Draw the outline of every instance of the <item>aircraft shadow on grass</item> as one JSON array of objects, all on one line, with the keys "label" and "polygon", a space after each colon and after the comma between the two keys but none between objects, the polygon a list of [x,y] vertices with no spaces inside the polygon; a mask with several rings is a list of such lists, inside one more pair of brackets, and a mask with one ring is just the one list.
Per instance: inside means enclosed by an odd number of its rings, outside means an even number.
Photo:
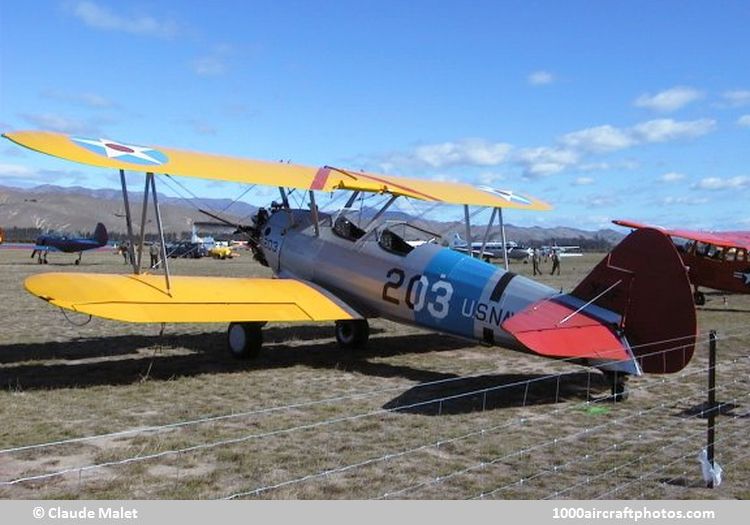
[{"label": "aircraft shadow on grass", "polygon": [[496,374],[470,377],[435,385],[417,385],[386,404],[384,408],[398,411],[423,415],[451,415],[478,411],[557,403],[570,400],[582,401],[598,397],[605,398],[610,387],[605,382],[601,374],[593,370],[561,374],[554,376],[538,374]]},{"label": "aircraft shadow on grass", "polygon": [[[352,353],[340,350],[333,340],[332,327],[296,327],[292,329],[271,327],[264,330],[264,338],[269,344],[257,359],[244,361],[231,357],[226,350],[225,334],[216,332],[180,335],[150,336],[129,335],[91,338],[62,342],[0,345],[0,388],[23,390],[133,384],[145,380],[169,380],[215,373],[250,373],[254,370],[283,369],[301,365],[321,369],[336,369],[383,377],[403,377],[417,381],[429,381],[446,378],[447,374],[409,367],[370,362],[369,358],[457,349],[473,345],[462,340],[431,334],[423,334],[374,338],[369,348]],[[191,353],[180,355],[167,353],[171,348],[182,348]],[[312,341],[301,345],[289,345],[295,341]],[[62,364],[42,361],[68,361]],[[25,363],[7,367],[2,364]]]},{"label": "aircraft shadow on grass", "polygon": [[[561,375],[560,381],[535,374],[507,374],[462,378],[455,374],[370,360],[404,354],[422,354],[466,348],[474,343],[433,333],[375,337],[367,349],[351,353],[340,350],[333,340],[313,342],[325,338],[332,338],[332,327],[305,326],[292,329],[271,327],[264,331],[265,340],[270,343],[256,360],[240,361],[229,356],[225,347],[225,334],[215,332],[179,335],[129,335],[81,339],[63,342],[0,345],[0,388],[20,391],[135,384],[145,380],[160,381],[218,373],[250,373],[254,370],[271,370],[302,366],[318,369],[334,369],[385,378],[398,377],[421,383],[445,382],[422,387],[418,385],[385,404],[383,408],[422,414],[447,414],[524,405],[543,404],[571,398],[584,399],[607,389],[596,371]],[[180,355],[168,354],[159,349],[184,348],[191,353]],[[487,395],[460,395],[483,388],[491,388]],[[439,404],[424,403],[427,399],[457,397]],[[288,345],[290,341],[314,341],[300,346]],[[530,381],[529,388],[511,384]],[[68,362],[43,363],[51,360]],[[1,365],[25,363],[6,367]],[[506,384],[508,388],[495,388]]]}]

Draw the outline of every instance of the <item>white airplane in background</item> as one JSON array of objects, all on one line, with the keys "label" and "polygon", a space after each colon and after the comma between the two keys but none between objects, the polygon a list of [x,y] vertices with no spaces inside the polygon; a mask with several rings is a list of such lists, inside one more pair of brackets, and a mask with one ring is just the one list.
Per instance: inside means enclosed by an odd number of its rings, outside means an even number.
[{"label": "white airplane in background", "polygon": [[559,257],[575,257],[582,256],[581,248],[577,245],[573,245],[559,246],[555,244],[551,246],[542,246],[542,253],[550,257],[553,252],[557,252]]},{"label": "white airplane in background", "polygon": [[[484,251],[482,248],[482,242],[471,242],[471,254],[485,259],[494,258],[503,258],[503,245],[502,241],[487,241],[484,245]],[[508,258],[512,260],[525,260],[533,255],[533,249],[520,246],[516,241],[506,241],[506,246],[508,254]],[[468,253],[468,243],[456,232],[449,246],[456,251]]]}]

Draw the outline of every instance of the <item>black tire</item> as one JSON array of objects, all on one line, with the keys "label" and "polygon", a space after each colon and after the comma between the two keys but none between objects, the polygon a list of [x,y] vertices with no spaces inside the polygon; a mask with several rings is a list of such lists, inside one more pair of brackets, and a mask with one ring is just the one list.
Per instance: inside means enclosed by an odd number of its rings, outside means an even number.
[{"label": "black tire", "polygon": [[700,306],[705,305],[706,300],[705,295],[703,292],[695,292],[693,296],[695,305]]},{"label": "black tire", "polygon": [[250,359],[259,356],[263,341],[261,326],[262,328],[263,323],[248,323],[234,322],[229,324],[227,332],[227,346],[229,351],[232,356],[238,359]]},{"label": "black tire", "polygon": [[80,265],[80,260],[75,260],[74,263],[76,265]]},{"label": "black tire", "polygon": [[340,348],[349,350],[358,349],[365,347],[369,338],[369,326],[366,319],[357,320],[337,321],[335,325],[335,337]]}]

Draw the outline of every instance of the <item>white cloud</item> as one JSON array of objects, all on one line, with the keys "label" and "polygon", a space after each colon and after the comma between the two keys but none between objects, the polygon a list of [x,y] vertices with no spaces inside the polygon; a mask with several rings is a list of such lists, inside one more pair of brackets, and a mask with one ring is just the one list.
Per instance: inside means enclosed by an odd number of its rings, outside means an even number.
[{"label": "white cloud", "polygon": [[414,162],[434,168],[441,168],[451,166],[468,165],[479,166],[494,166],[504,163],[513,146],[506,143],[494,143],[479,139],[466,139],[456,142],[447,142],[439,144],[418,146],[410,157]]},{"label": "white cloud", "polygon": [[658,180],[667,183],[671,183],[679,181],[684,179],[685,175],[681,173],[675,172],[668,172],[659,176]]},{"label": "white cloud", "polygon": [[505,180],[506,178],[504,174],[495,172],[486,172],[486,171],[479,174],[476,180],[478,184],[489,186],[494,186],[497,182]]},{"label": "white cloud", "polygon": [[694,88],[682,86],[678,86],[655,94],[646,93],[639,96],[634,102],[635,106],[649,109],[660,112],[671,112],[681,108],[690,103],[703,97],[702,93]]},{"label": "white cloud", "polygon": [[584,151],[595,152],[602,152],[613,151],[629,147],[634,144],[634,139],[626,132],[610,125],[603,125],[573,132],[563,135],[560,141],[568,147]]},{"label": "white cloud", "polygon": [[742,115],[742,116],[738,118],[737,123],[739,126],[744,127],[750,127],[750,114],[746,115]]},{"label": "white cloud", "polygon": [[621,202],[619,198],[616,196],[608,194],[601,194],[597,195],[590,195],[587,197],[585,197],[578,202],[580,202],[589,208],[596,208],[611,207],[615,206]]},{"label": "white cloud", "polygon": [[46,130],[72,134],[77,134],[94,133],[98,131],[98,126],[97,124],[52,113],[44,113],[40,114],[22,114],[21,117],[35,126]]},{"label": "white cloud", "polygon": [[593,178],[589,177],[579,177],[574,180],[573,185],[580,186],[593,184],[595,181]]},{"label": "white cloud", "polygon": [[192,61],[191,66],[194,73],[201,76],[215,76],[224,74],[228,68],[228,58],[233,54],[234,50],[233,46],[226,44],[218,44],[204,56],[199,57]]},{"label": "white cloud", "polygon": [[47,90],[41,93],[43,97],[51,100],[67,102],[95,109],[107,109],[116,107],[115,103],[105,97],[92,92],[84,93],[71,93],[55,90]]},{"label": "white cloud", "polygon": [[205,56],[197,59],[192,62],[192,69],[197,75],[204,76],[216,76],[225,73],[226,69],[226,64],[223,58],[215,56]]},{"label": "white cloud", "polygon": [[704,178],[692,186],[694,189],[707,190],[717,190],[738,189],[742,189],[750,187],[750,176],[736,176],[731,178],[711,177]]},{"label": "white cloud", "polygon": [[722,96],[729,105],[736,107],[750,105],[750,90],[731,90],[723,93]]},{"label": "white cloud", "polygon": [[37,171],[27,166],[15,164],[0,164],[0,177],[25,179],[34,177],[37,175]]},{"label": "white cloud", "polygon": [[577,153],[571,150],[557,148],[543,147],[529,148],[520,150],[516,156],[517,161],[523,166],[525,175],[532,177],[548,176],[559,172],[570,166],[574,165],[579,161],[579,157]]},{"label": "white cloud", "polygon": [[708,203],[708,199],[703,197],[680,197],[668,196],[661,199],[660,204],[669,206],[674,205],[696,205]]},{"label": "white cloud", "polygon": [[715,130],[716,126],[716,121],[712,119],[704,119],[689,121],[676,121],[672,119],[657,119],[644,122],[637,125],[632,128],[633,137],[639,142],[652,143],[663,142],[686,138],[692,138],[707,134]]},{"label": "white cloud", "polygon": [[537,86],[550,84],[554,82],[555,78],[550,72],[542,70],[538,70],[528,75],[527,80],[530,85]]},{"label": "white cloud", "polygon": [[102,30],[117,31],[164,38],[173,38],[178,32],[178,25],[172,20],[159,20],[149,15],[142,14],[138,15],[134,14],[127,15],[111,10],[92,1],[84,0],[77,2],[70,6],[72,13],[89,27]]}]

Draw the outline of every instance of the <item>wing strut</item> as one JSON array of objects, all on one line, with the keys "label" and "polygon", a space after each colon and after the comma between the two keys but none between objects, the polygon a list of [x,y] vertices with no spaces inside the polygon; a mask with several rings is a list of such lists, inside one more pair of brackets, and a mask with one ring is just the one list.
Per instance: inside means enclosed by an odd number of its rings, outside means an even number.
[{"label": "wing strut", "polygon": [[465,226],[465,231],[467,239],[467,246],[468,250],[467,251],[468,255],[473,258],[472,238],[470,221],[469,206],[464,204]]},{"label": "wing strut", "polygon": [[499,207],[495,209],[497,209],[499,213],[499,223],[501,231],[501,239],[503,247],[504,261],[504,265],[506,272],[509,268],[508,254],[507,247],[506,236],[503,215],[503,208]]},{"label": "wing strut", "polygon": [[136,264],[134,248],[134,239],[128,193],[124,169],[119,170],[121,182],[124,204],[129,245],[128,248],[128,256],[132,264],[134,273],[138,274],[139,272]]},{"label": "wing strut", "polygon": [[485,258],[485,250],[489,235],[497,213],[497,208],[493,208],[490,218],[483,237],[480,253],[480,258]]},{"label": "wing strut", "polygon": [[153,198],[159,236],[160,240],[161,256],[163,260],[165,280],[167,291],[171,297],[171,288],[169,267],[163,228],[155,183],[155,178],[153,173],[147,173],[147,183],[150,176],[151,187]]},{"label": "wing strut", "polygon": [[163,264],[166,288],[167,294],[171,295],[171,287],[169,265],[163,228],[155,182],[155,178],[152,172],[146,172],[143,201],[142,205],[138,247],[136,258],[135,245],[135,237],[133,229],[127,184],[124,171],[119,169],[123,196],[127,229],[129,241],[128,252],[133,268],[133,272],[137,275],[141,274],[143,249],[145,241],[145,231],[149,197],[149,191],[152,197],[160,243],[160,263]]}]

